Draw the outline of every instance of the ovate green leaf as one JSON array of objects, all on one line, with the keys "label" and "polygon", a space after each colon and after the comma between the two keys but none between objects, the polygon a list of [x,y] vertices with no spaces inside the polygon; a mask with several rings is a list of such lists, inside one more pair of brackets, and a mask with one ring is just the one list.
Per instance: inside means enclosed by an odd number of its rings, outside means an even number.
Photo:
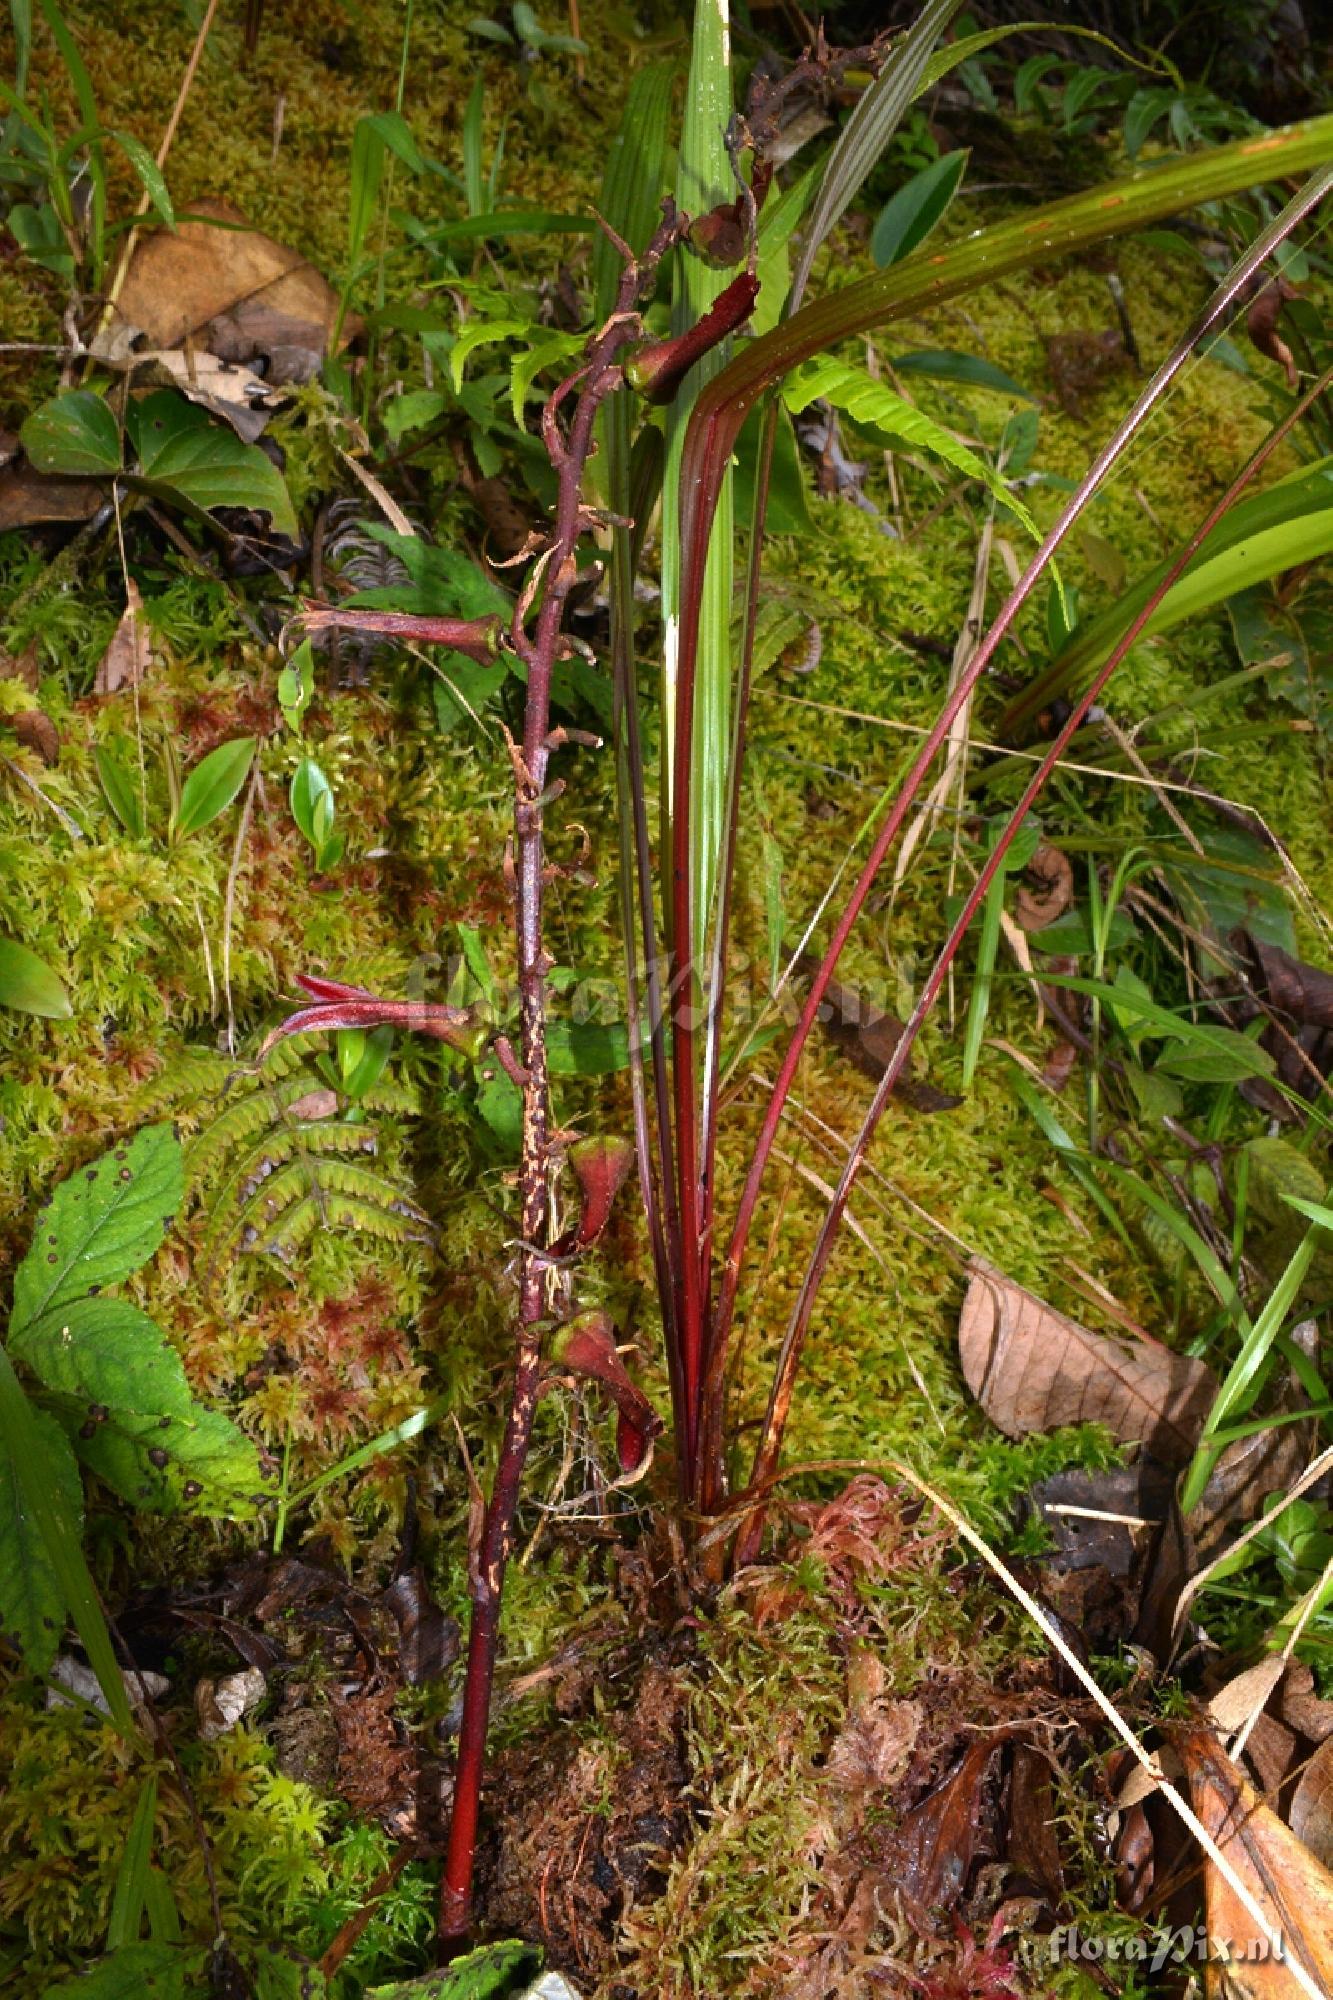
[{"label": "ovate green leaf", "polygon": [[276,532],[293,535],[297,532],[296,517],[282,475],[258,446],[246,444],[227,426],[213,421],[206,413],[173,390],[161,390],[131,404],[126,417],[127,432],[138,459],[137,480],[152,490],[203,512],[223,506],[268,512]]},{"label": "ovate green leaf", "polygon": [[69,996],[58,975],[28,948],[10,939],[0,939],[0,1006],[44,1018],[69,1019],[74,1011]]},{"label": "ovate green leaf", "polygon": [[115,417],[103,398],[86,389],[64,392],[39,407],[24,423],[19,436],[32,467],[40,473],[84,477],[108,477],[120,471],[122,460],[121,436]]},{"label": "ovate green leaf", "polygon": [[176,836],[183,837],[200,830],[217,818],[235,799],[248,775],[256,748],[256,739],[247,736],[219,745],[192,770],[183,787],[175,828]]},{"label": "ovate green leaf", "polygon": [[52,1392],[91,1407],[144,1416],[187,1415],[193,1410],[193,1400],[179,1355],[150,1318],[126,1299],[78,1296],[10,1335],[10,1351]]},{"label": "ovate green leaf", "polygon": [[122,1280],[154,1255],[184,1194],[180,1143],[168,1125],[147,1128],[64,1182],[39,1214],[33,1244],[16,1273],[10,1338],[45,1315],[57,1313],[74,1301]]}]

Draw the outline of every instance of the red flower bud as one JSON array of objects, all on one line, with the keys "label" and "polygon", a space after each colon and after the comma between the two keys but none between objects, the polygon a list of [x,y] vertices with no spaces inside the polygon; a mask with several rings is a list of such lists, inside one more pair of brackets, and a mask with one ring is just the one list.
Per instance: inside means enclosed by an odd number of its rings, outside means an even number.
[{"label": "red flower bud", "polygon": [[585,1249],[598,1238],[606,1226],[616,1196],[629,1174],[634,1162],[634,1149],[630,1141],[619,1137],[595,1137],[578,1142],[569,1151],[569,1162],[579,1183],[582,1202],[580,1218],[574,1238],[575,1247]]},{"label": "red flower bud", "polygon": [[664,1424],[647,1399],[630,1379],[616,1346],[614,1325],[608,1314],[598,1308],[584,1312],[555,1331],[549,1351],[550,1365],[579,1377],[596,1381],[606,1392],[617,1409],[617,1453],[622,1472],[631,1473],[641,1466],[651,1440],[661,1433]]},{"label": "red flower bud", "polygon": [[662,404],[671,400],[684,377],[695,362],[743,323],[752,311],[759,291],[758,279],[749,271],[739,275],[690,329],[675,338],[647,343],[630,351],[624,365],[625,379],[651,403]]},{"label": "red flower bud", "polygon": [[297,983],[311,996],[314,1003],[291,1014],[266,1037],[257,1055],[260,1061],[277,1042],[293,1034],[318,1030],[371,1029],[389,1025],[444,1041],[476,1060],[488,1032],[468,1010],[415,1001],[381,999],[364,989],[309,975],[296,975]]}]

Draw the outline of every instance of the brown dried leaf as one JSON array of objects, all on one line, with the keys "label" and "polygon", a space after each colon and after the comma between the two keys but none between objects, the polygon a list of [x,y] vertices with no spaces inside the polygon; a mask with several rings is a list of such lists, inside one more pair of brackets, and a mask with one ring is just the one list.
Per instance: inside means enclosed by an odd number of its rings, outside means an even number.
[{"label": "brown dried leaf", "polygon": [[997,1735],[975,1742],[937,1787],[906,1815],[892,1843],[903,1894],[921,1910],[950,1909],[958,1905],[978,1860],[994,1857],[996,1851],[994,1815],[987,1793],[987,1778],[1003,1737]]},{"label": "brown dried leaf", "polygon": [[1167,1463],[1184,1463],[1192,1454],[1204,1420],[1217,1392],[1216,1379],[1204,1363],[1143,1342],[1133,1347],[1081,1327],[980,1259],[969,1264],[970,1282],[959,1322],[960,1359],[968,1386],[992,1421],[1011,1438],[1085,1422],[1101,1422],[1122,1443],[1142,1443]]},{"label": "brown dried leaf", "polygon": [[37,643],[33,640],[19,655],[11,655],[0,647],[0,679],[13,679],[19,681],[31,692],[37,692],[41,675],[41,662]]},{"label": "brown dried leaf", "polygon": [[[245,304],[252,314],[259,308],[282,321],[282,345],[307,345],[324,354],[337,314],[337,296],[325,279],[300,253],[247,226],[245,216],[225,201],[202,199],[191,203],[195,220],[183,221],[175,232],[152,232],[139,241],[116,306],[120,322],[141,331],[153,348],[170,349],[193,337],[202,346],[213,342],[199,339],[209,324]],[[223,343],[235,357],[235,328],[223,331]],[[344,325],[344,339],[353,339],[360,323],[350,322]]]},{"label": "brown dried leaf", "polygon": [[1036,850],[1017,891],[1015,899],[1015,917],[1020,928],[1029,933],[1040,931],[1064,914],[1074,900],[1073,871],[1069,859],[1062,851],[1048,843],[1043,843]]},{"label": "brown dried leaf", "polygon": [[55,766],[59,760],[59,737],[53,721],[43,711],[34,709],[18,712],[10,718],[10,724],[19,743],[37,754],[47,766]]},{"label": "brown dried leaf", "polygon": [[143,615],[143,601],[133,578],[127,578],[127,599],[126,608],[98,667],[92,692],[99,695],[113,694],[122,688],[139,686],[152,660],[150,637]]},{"label": "brown dried leaf", "polygon": [[414,1686],[439,1677],[458,1656],[460,1641],[459,1625],[435,1602],[421,1566],[416,1566],[395,1578],[382,1594],[382,1601],[399,1627],[399,1665],[405,1679]]},{"label": "brown dried leaf", "polygon": [[6,465],[0,472],[0,533],[41,524],[78,525],[91,519],[106,500],[105,490],[95,481],[39,474],[26,462]]},{"label": "brown dried leaf", "polygon": [[[1271,1929],[1282,1938],[1285,1962],[1260,1957],[1255,1921],[1214,1863],[1205,1861],[1207,1927],[1215,1948],[1232,1953],[1231,1963],[1210,1962],[1208,1992],[1219,2000],[1296,2000],[1307,1993],[1288,1968],[1291,1958],[1298,1958],[1319,1989],[1333,1991],[1333,1877],[1290,1829],[1262,1801],[1205,1728],[1183,1729],[1174,1739],[1188,1777],[1193,1808],[1232,1868],[1268,1917]],[[1238,1962],[1236,1954],[1248,1950],[1256,1954],[1247,1962]]]},{"label": "brown dried leaf", "polygon": [[1020,1742],[1014,1748],[1008,1803],[1008,1862],[1041,1891],[1052,1907],[1058,1905],[1064,1893],[1063,1867],[1055,1831],[1056,1805],[1049,1760],[1030,1745]]},{"label": "brown dried leaf", "polygon": [[1289,1822],[1292,1831],[1326,1868],[1333,1868],[1333,1739],[1325,1739],[1308,1763],[1293,1795],[1289,1812]]},{"label": "brown dried leaf", "polygon": [[1322,1698],[1315,1693],[1313,1671],[1307,1664],[1294,1660],[1289,1662],[1286,1675],[1279,1694],[1278,1707],[1283,1720],[1313,1743],[1320,1744],[1333,1735],[1333,1702]]}]

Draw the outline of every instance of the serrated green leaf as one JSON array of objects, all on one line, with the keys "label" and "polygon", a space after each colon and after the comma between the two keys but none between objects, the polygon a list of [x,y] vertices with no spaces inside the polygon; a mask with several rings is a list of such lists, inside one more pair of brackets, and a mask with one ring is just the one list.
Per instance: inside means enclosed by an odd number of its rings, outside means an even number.
[{"label": "serrated green leaf", "polygon": [[41,2000],[183,2000],[208,1961],[208,1951],[197,1947],[181,1947],[151,1942],[135,1942],[80,1970],[75,1976],[46,1988]]},{"label": "serrated green leaf", "polygon": [[511,407],[515,423],[521,430],[525,423],[527,397],[538,374],[544,369],[571,359],[582,351],[584,343],[578,336],[555,333],[534,343],[512,361],[510,375]]},{"label": "serrated green leaf", "polygon": [[256,738],[244,737],[221,744],[201,760],[185,781],[174,828],[175,837],[184,837],[201,830],[222,814],[234,800],[248,776],[256,748]]},{"label": "serrated green leaf", "polygon": [[21,426],[20,438],[32,468],[39,473],[76,477],[112,477],[122,466],[121,434],[116,419],[105,400],[89,390],[66,391],[40,406]]},{"label": "serrated green leaf", "polygon": [[795,413],[821,397],[855,421],[890,436],[905,445],[941,459],[955,469],[984,483],[993,496],[1017,515],[1034,539],[1040,542],[1040,534],[1033,517],[992,466],[960,442],[947,428],[937,423],[862,369],[829,356],[805,364],[789,376],[781,392],[788,407]]},{"label": "serrated green leaf", "polygon": [[225,506],[268,512],[275,532],[295,536],[298,524],[284,479],[260,447],[244,443],[228,426],[217,422],[174,390],[161,390],[130,404],[126,419],[127,432],[139,463],[133,482],[203,512]]},{"label": "serrated green leaf", "polygon": [[99,1297],[79,1297],[10,1334],[10,1350],[51,1392],[114,1411],[151,1416],[190,1413],[193,1400],[179,1356],[152,1320],[129,1301]]},{"label": "serrated green leaf", "polygon": [[[0,1634],[18,1650],[27,1667],[38,1674],[47,1672],[59,1648],[67,1617],[67,1600],[20,1474],[17,1460],[7,1441],[0,1448]],[[39,1449],[38,1469],[51,1506],[66,1515],[76,1541],[81,1534],[83,1494],[77,1465],[60,1426],[49,1415],[29,1407],[30,1438]]]},{"label": "serrated green leaf", "polygon": [[86,1436],[80,1426],[73,1441],[77,1454],[107,1485],[137,1507],[173,1513],[182,1503],[186,1481],[200,1489],[189,1496],[192,1507],[234,1519],[252,1516],[265,1488],[256,1446],[228,1417],[193,1403],[188,1415],[147,1416],[114,1413]]},{"label": "serrated green leaf", "polygon": [[446,1968],[418,1977],[370,1989],[365,2000],[504,2000],[517,1992],[520,1981],[529,1981],[541,1970],[542,1954],[536,1947],[521,1941],[507,1940],[484,1946],[459,1958]]},{"label": "serrated green leaf", "polygon": [[66,1019],[72,1016],[73,1008],[66,988],[56,973],[31,950],[11,939],[0,939],[0,1006],[43,1018]]},{"label": "serrated green leaf", "polygon": [[512,317],[492,321],[474,320],[467,323],[459,330],[449,351],[450,374],[455,392],[461,391],[465,365],[468,358],[479,347],[526,335],[532,331],[532,323],[526,320]]},{"label": "serrated green leaf", "polygon": [[180,1143],[168,1125],[147,1128],[64,1182],[39,1214],[33,1244],[15,1275],[11,1338],[43,1316],[55,1313],[92,1292],[121,1281],[155,1254],[184,1194]]},{"label": "serrated green leaf", "polygon": [[0,1463],[17,1499],[17,1515],[40,1540],[42,1553],[34,1559],[45,1564],[67,1614],[72,1617],[105,1699],[112,1722],[126,1739],[134,1738],[135,1728],[123,1679],[117,1665],[101,1606],[82,1549],[82,1493],[75,1467],[71,1478],[63,1444],[57,1444],[45,1413],[33,1409],[18,1380],[6,1350],[0,1346]]}]

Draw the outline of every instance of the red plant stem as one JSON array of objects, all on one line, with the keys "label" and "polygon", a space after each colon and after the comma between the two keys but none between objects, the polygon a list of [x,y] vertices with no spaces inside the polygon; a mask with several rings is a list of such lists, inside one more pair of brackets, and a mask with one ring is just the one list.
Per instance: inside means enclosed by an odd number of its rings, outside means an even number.
[{"label": "red plant stem", "polygon": [[[528,678],[522,744],[511,748],[515,774],[516,925],[521,1057],[524,1076],[520,1192],[519,1296],[514,1379],[495,1480],[472,1565],[472,1611],[453,1803],[440,1899],[440,1940],[447,1949],[467,1934],[471,1918],[471,1891],[486,1741],[504,1579],[540,1387],[549,1266],[540,1250],[547,1234],[550,1157],[549,1100],[545,1027],[546,977],[552,963],[543,940],[544,804],[551,747],[550,692],[566,601],[577,576],[575,548],[586,525],[581,488],[600,403],[621,384],[620,352],[639,333],[634,304],[680,226],[669,213],[643,257],[625,269],[615,312],[590,344],[583,367],[556,390],[543,411],[542,434],[559,482],[552,538],[515,610],[509,644],[526,665]],[[558,432],[559,407],[576,388],[580,390],[566,440]],[[525,619],[539,581],[545,585],[533,635],[525,630]]]},{"label": "red plant stem", "polygon": [[[835,1193],[827,1208],[783,1342],[750,1484],[762,1492],[775,1474],[801,1354],[814,1305],[852,1189],[893,1088],[902,1075],[915,1040],[941,992],[961,944],[1026,817],[1088,713],[1172,586],[1177,582],[1209,534],[1333,378],[1331,367],[1270,433],[1225,492],[1204,517],[1078,701],[1034,771],[1003,832],[985,862],[930,973],[888,1063],[848,1155]],[[748,1515],[737,1541],[736,1560],[739,1566],[758,1557],[763,1528],[763,1502]]]},{"label": "red plant stem", "polygon": [[[638,1169],[653,1255],[676,1433],[683,1433],[683,1390],[679,1365],[677,1277],[679,1266],[679,1232],[660,964],[656,946],[651,863],[633,631],[634,554],[628,525],[613,528],[611,583],[611,647],[613,682],[613,731],[616,754],[620,844],[619,881],[624,938],[631,1087]],[[621,402],[609,404],[605,418],[611,512],[625,517],[633,503],[629,488],[629,420]],[[646,1097],[642,1040],[645,999],[653,1079],[657,1157],[655,1171]]]},{"label": "red plant stem", "polygon": [[444,645],[463,653],[485,666],[498,660],[502,624],[497,614],[474,620],[344,607],[306,604],[300,618],[308,633],[338,627]]},{"label": "red plant stem", "polygon": [[[721,1396],[728,1344],[745,1250],[765,1171],[799,1062],[843,949],[878,872],[955,717],[967,701],[1062,541],[1094,496],[1104,478],[1202,340],[1229,309],[1239,291],[1271,251],[1324,194],[1333,178],[1327,170],[1309,183],[1279,217],[1265,229],[1214,294],[1193,327],[1156,372],[1066,504],[939,713],[879,831],[816,974],[776,1079],[744,1186],[721,1278],[710,1346],[710,1375],[704,1401]],[[681,659],[687,661],[686,621],[691,612],[697,632],[698,592],[683,592]]]}]

